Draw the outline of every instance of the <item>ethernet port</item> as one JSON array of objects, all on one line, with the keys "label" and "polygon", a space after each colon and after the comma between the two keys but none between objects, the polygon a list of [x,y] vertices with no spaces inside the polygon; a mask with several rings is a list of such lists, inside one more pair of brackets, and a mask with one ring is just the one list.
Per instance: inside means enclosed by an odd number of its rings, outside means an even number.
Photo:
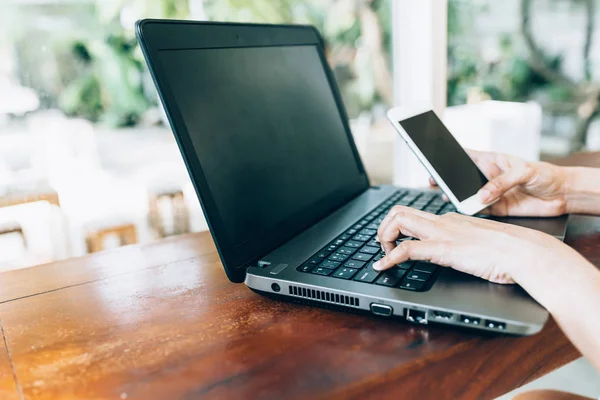
[{"label": "ethernet port", "polygon": [[427,313],[426,311],[411,309],[407,309],[406,312],[406,318],[408,321],[423,324],[427,324]]}]

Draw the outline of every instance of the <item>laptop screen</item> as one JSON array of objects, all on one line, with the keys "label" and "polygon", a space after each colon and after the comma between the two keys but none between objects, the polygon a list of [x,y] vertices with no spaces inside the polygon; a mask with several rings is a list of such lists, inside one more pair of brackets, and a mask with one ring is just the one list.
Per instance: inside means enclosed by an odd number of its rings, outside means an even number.
[{"label": "laptop screen", "polygon": [[[316,45],[297,45],[235,48],[164,50],[159,52],[164,76],[181,115],[230,244],[235,247],[261,235],[277,235],[279,239],[290,239],[300,226],[322,217],[322,210],[337,208],[349,200],[334,196],[355,185],[363,176],[366,190],[367,182],[349,138]],[[296,219],[302,214],[302,222]]]}]

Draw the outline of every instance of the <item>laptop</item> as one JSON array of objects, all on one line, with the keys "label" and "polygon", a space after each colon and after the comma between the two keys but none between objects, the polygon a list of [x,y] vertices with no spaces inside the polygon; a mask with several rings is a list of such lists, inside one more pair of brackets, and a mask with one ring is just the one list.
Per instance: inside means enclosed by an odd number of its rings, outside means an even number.
[{"label": "laptop", "polygon": [[[160,20],[141,20],[136,25],[136,33],[199,199],[228,278],[235,283],[244,282],[252,291],[275,298],[349,311],[401,318],[420,324],[434,322],[489,331],[525,335],[539,332],[548,317],[548,312],[516,285],[499,285],[426,262],[408,262],[382,273],[375,272],[370,265],[383,254],[374,237],[379,224],[392,205],[400,204],[438,214],[455,211],[435,190],[404,189],[389,185],[371,186],[353,139],[339,91],[325,57],[323,40],[315,28],[310,26],[242,24]],[[527,224],[563,239],[566,228],[566,217],[550,219],[511,219],[510,223]]]}]

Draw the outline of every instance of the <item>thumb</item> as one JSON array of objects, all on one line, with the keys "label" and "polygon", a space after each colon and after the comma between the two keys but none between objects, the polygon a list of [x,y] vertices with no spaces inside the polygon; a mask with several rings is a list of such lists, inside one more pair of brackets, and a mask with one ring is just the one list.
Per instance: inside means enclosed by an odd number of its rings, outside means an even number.
[{"label": "thumb", "polygon": [[525,184],[531,179],[532,174],[532,170],[528,165],[521,168],[513,168],[506,171],[500,175],[492,179],[479,190],[480,199],[486,204],[495,201],[511,189],[517,186]]}]

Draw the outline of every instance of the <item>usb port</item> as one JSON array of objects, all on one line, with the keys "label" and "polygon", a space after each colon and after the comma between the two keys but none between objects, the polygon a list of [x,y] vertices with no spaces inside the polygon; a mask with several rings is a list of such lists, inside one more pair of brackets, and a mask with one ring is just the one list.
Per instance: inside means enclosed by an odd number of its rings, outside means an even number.
[{"label": "usb port", "polygon": [[406,319],[411,322],[419,323],[423,324],[427,324],[427,312],[425,311],[411,309],[407,309],[406,314]]},{"label": "usb port", "polygon": [[452,320],[454,315],[453,313],[435,310],[431,312],[434,319],[441,320]]},{"label": "usb port", "polygon": [[481,321],[481,319],[476,317],[461,315],[460,320],[463,323],[473,325],[480,325]]},{"label": "usb port", "polygon": [[485,326],[489,328],[501,330],[505,330],[506,328],[506,324],[504,323],[490,320],[486,320],[485,325]]}]

